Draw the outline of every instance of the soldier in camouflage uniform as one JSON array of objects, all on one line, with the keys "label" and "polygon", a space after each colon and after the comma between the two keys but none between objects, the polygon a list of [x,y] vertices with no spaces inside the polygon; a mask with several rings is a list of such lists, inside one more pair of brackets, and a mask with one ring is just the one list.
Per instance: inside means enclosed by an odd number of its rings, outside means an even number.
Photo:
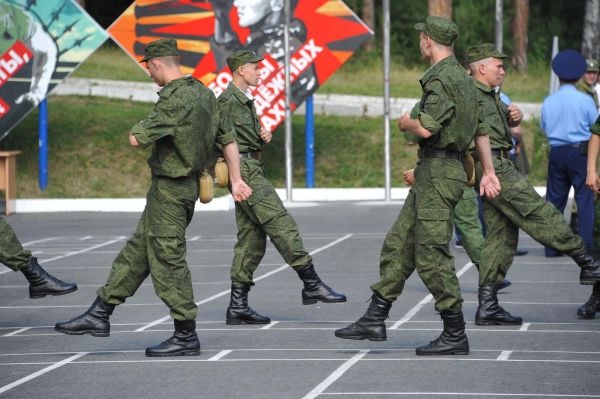
[{"label": "soldier in camouflage uniform", "polygon": [[[449,244],[452,237],[454,207],[463,195],[466,180],[466,175],[461,161],[476,132],[477,115],[471,111],[477,107],[474,85],[454,56],[452,46],[458,34],[458,28],[453,22],[441,17],[430,16],[414,27],[420,32],[420,48],[422,54],[432,65],[420,79],[423,94],[417,119],[411,119],[408,112],[401,117],[399,127],[423,138],[419,143],[419,161],[415,170],[415,181],[397,220],[386,236],[380,256],[380,281],[371,286],[373,293],[371,302],[365,314],[356,322],[335,332],[336,337],[347,339],[367,339],[375,341],[387,340],[385,322],[392,304],[402,292],[405,282],[415,269],[435,299],[436,310],[440,312],[444,325],[443,334],[429,344],[416,349],[417,355],[440,355],[469,354],[469,348],[462,311],[462,299]],[[489,167],[481,185],[482,192],[493,197],[498,194],[500,187],[494,175],[493,168]],[[486,136],[476,137],[476,146],[482,153],[488,167],[491,163]]]},{"label": "soldier in camouflage uniform", "polygon": [[152,174],[152,182],[148,192],[146,206],[136,230],[115,260],[107,283],[97,291],[98,297],[87,312],[69,321],[56,324],[55,329],[62,333],[79,335],[88,333],[94,336],[108,336],[110,332],[109,318],[115,307],[134,294],[145,279],[150,275],[157,294],[168,307],[174,320],[175,332],[172,337],[158,345],[146,349],[146,356],[198,355],[200,351],[200,344],[195,331],[197,307],[194,301],[190,271],[186,262],[186,228],[192,220],[195,203],[198,198],[198,173],[207,167],[210,152],[216,143],[221,144],[229,169],[233,196],[236,201],[248,198],[252,191],[241,179],[239,172],[239,156],[233,128],[221,119],[220,108],[212,92],[192,77],[180,71],[176,40],[162,39],[147,44],[143,60],[152,78],[160,87],[159,100],[150,114],[132,127],[129,136],[130,145],[137,147],[154,147],[148,161]]},{"label": "soldier in camouflage uniform", "polygon": [[14,231],[5,219],[0,218],[0,262],[14,271],[19,271],[23,273],[30,284],[29,289],[29,294],[30,298],[40,298],[49,295],[63,295],[77,290],[77,285],[72,283],[66,283],[54,277],[48,273],[38,264],[37,260],[30,251],[23,248]]},{"label": "soldier in camouflage uniform", "polygon": [[[524,176],[518,172],[514,164],[509,158],[509,153],[512,146],[510,127],[519,124],[522,119],[522,112],[514,105],[507,106],[500,101],[498,93],[494,88],[501,84],[504,77],[503,59],[507,57],[498,51],[492,43],[468,47],[467,55],[471,70],[477,89],[479,116],[478,134],[489,134],[494,167],[503,191],[495,198],[484,198],[484,217],[487,228],[487,234],[482,253],[479,282],[479,304],[475,319],[475,324],[482,325],[521,324],[523,319],[512,315],[499,306],[497,296],[497,283],[509,269],[517,248],[519,228],[544,245],[552,247],[571,256],[581,269],[580,280],[581,284],[591,284],[600,279],[600,263],[587,253],[585,245],[581,238],[573,233],[558,210],[538,194]],[[476,165],[476,183],[481,184],[484,172],[480,161]]]},{"label": "soldier in camouflage uniform", "polygon": [[318,301],[330,303],[347,301],[345,295],[336,292],[321,281],[314,268],[311,257],[304,247],[297,225],[282,203],[273,186],[265,177],[261,155],[262,147],[270,142],[272,135],[261,126],[252,101],[247,91],[249,86],[256,86],[259,82],[259,63],[263,58],[248,50],[237,50],[226,60],[234,78],[227,89],[218,99],[222,107],[222,112],[232,118],[236,132],[236,138],[240,153],[242,178],[253,190],[252,196],[245,201],[236,203],[236,220],[238,228],[238,241],[235,246],[231,274],[232,283],[230,304],[226,313],[226,324],[269,324],[270,319],[255,312],[248,304],[248,293],[253,283],[253,275],[265,253],[267,235],[287,263],[293,268],[304,283],[302,294],[303,305],[313,304]]},{"label": "soldier in camouflage uniform", "polygon": [[[598,155],[600,152],[600,116],[590,128],[591,133],[588,149],[587,171],[586,182],[587,187],[595,193],[596,197],[596,205],[600,202],[598,199],[600,195],[600,179],[597,172]],[[578,309],[577,314],[580,318],[587,319],[593,319],[596,313],[600,311],[600,282],[596,282],[593,287],[592,293],[589,299]],[[600,233],[597,229],[598,221],[600,218],[600,211],[596,207],[594,230],[594,243],[595,257],[598,253],[598,236]]]}]

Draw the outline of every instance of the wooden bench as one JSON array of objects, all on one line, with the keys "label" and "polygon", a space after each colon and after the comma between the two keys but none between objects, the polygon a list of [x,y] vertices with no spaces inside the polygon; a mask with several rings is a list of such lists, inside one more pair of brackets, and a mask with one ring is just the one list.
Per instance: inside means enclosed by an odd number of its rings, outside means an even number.
[{"label": "wooden bench", "polygon": [[0,151],[0,190],[4,191],[5,203],[5,214],[8,215],[15,213],[16,209],[16,157],[21,151]]}]

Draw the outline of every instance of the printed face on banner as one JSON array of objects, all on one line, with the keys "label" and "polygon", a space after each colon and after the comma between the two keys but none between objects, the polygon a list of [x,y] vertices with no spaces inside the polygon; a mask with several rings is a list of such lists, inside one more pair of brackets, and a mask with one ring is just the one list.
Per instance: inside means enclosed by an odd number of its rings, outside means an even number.
[{"label": "printed face on banner", "polygon": [[107,34],[76,4],[71,0],[0,0],[0,139],[6,136],[10,130],[45,98],[52,88],[70,73],[107,39]]},{"label": "printed face on banner", "polygon": [[[265,59],[261,63],[261,82],[250,91],[255,99],[255,105],[263,126],[271,132],[282,122],[285,114],[284,37],[284,0],[136,0],[108,30],[112,37],[137,61],[142,58],[146,44],[159,38],[173,38],[177,40],[182,60],[182,68],[200,80],[219,96],[227,87],[232,78],[231,73],[226,64],[227,57],[237,49],[246,49],[254,51]],[[290,36],[292,96],[292,110],[302,104],[307,97],[318,89],[333,72],[346,62],[357,48],[374,34],[341,0],[291,0],[293,12],[290,27]]]}]

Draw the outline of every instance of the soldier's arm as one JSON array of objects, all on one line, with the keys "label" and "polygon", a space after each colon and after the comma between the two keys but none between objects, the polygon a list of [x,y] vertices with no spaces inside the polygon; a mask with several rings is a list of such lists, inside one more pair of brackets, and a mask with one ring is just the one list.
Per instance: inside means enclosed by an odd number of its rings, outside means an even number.
[{"label": "soldier's arm", "polygon": [[589,189],[597,193],[600,193],[600,179],[597,173],[596,167],[599,151],[600,153],[600,119],[599,117],[590,129],[592,133],[588,146],[587,170],[586,183]]},{"label": "soldier's arm", "polygon": [[455,110],[455,104],[440,80],[435,79],[427,83],[425,94],[417,120],[422,128],[428,131],[432,135],[437,135],[447,120],[451,118]]},{"label": "soldier's arm", "polygon": [[186,116],[189,112],[190,105],[182,101],[176,101],[170,97],[168,99],[159,101],[156,105],[154,110],[146,117],[141,121],[137,123],[131,128],[130,133],[141,147],[146,148],[158,140],[169,136],[173,136],[175,128],[184,121]]},{"label": "soldier's arm", "polygon": [[480,181],[480,195],[490,198],[495,198],[500,192],[501,188],[500,183],[495,173],[491,153],[491,149],[488,135],[477,135],[475,138],[475,145],[478,152],[483,171],[483,175]]},{"label": "soldier's arm", "polygon": [[520,109],[513,104],[512,104],[507,107],[508,112],[507,116],[507,120],[510,127],[515,127],[519,126],[523,118],[523,114]]}]

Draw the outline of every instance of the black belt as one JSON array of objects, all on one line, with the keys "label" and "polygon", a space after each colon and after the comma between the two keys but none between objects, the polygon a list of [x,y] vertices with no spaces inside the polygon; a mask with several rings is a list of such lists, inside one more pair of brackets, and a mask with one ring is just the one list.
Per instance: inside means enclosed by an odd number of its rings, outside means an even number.
[{"label": "black belt", "polygon": [[[504,149],[491,149],[491,156],[493,157],[497,157],[506,158],[504,159],[510,160],[510,150]],[[476,152],[472,152],[472,155],[475,161],[480,161],[479,153],[475,151]]]},{"label": "black belt", "polygon": [[563,147],[572,148],[577,148],[579,149],[581,154],[586,155],[587,155],[589,141],[581,141],[583,142],[574,143],[563,145],[559,145],[552,148],[559,147],[565,148]]},{"label": "black belt", "polygon": [[261,160],[262,156],[262,153],[258,151],[252,151],[250,152],[240,152],[240,158],[253,159],[257,160]]},{"label": "black belt", "polygon": [[418,151],[418,155],[419,159],[434,158],[439,158],[454,159],[462,161],[464,154],[463,152],[447,150],[443,149],[425,148],[420,148]]}]

